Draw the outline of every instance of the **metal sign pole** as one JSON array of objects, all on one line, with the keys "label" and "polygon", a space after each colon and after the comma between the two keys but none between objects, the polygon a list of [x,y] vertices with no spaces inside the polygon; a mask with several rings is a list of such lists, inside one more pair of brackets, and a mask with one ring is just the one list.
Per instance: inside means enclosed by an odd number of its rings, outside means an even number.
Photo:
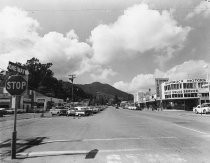
[{"label": "metal sign pole", "polygon": [[19,96],[15,96],[15,103],[14,118],[14,126],[12,134],[11,149],[11,158],[14,159],[16,158],[16,141],[17,133],[16,129],[17,115],[17,102],[18,98],[17,97]]}]

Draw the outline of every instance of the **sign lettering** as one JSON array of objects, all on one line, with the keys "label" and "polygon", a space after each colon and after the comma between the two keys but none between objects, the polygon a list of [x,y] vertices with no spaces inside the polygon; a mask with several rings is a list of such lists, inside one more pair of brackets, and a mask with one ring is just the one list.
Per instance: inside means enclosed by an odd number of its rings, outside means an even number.
[{"label": "sign lettering", "polygon": [[19,73],[19,74],[23,75],[27,75],[28,71],[21,66],[15,63],[11,62],[9,62],[8,66],[8,70]]},{"label": "sign lettering", "polygon": [[13,75],[15,76],[11,76],[6,82],[6,90],[12,95],[21,95],[26,89],[27,85],[27,81],[21,76]]}]

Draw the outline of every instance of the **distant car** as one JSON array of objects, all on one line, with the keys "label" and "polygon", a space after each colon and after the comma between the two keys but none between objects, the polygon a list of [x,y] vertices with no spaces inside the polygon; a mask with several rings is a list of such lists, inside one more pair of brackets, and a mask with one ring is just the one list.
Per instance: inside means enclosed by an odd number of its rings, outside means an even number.
[{"label": "distant car", "polygon": [[85,116],[86,115],[88,116],[93,115],[93,107],[87,107],[85,112]]},{"label": "distant car", "polygon": [[67,116],[75,116],[75,112],[76,114],[75,109],[71,108],[67,110]]},{"label": "distant car", "polygon": [[0,108],[0,117],[2,117],[7,113],[5,108]]},{"label": "distant car", "polygon": [[17,113],[24,113],[27,112],[23,109],[17,109]]},{"label": "distant car", "polygon": [[67,109],[61,109],[59,115],[60,117],[61,115],[66,116],[67,114]]},{"label": "distant car", "polygon": [[78,116],[85,116],[85,108],[83,107],[76,107],[74,108],[75,110],[75,115]]},{"label": "distant car", "polygon": [[55,115],[59,115],[60,111],[60,109],[59,109],[54,108],[50,109],[50,112],[52,116]]},{"label": "distant car", "polygon": [[100,111],[98,107],[94,107],[93,110],[94,115],[95,114],[99,112]]},{"label": "distant car", "polygon": [[204,103],[201,105],[196,106],[198,107],[193,108],[193,112],[195,112],[197,114],[205,114],[210,113],[210,103]]},{"label": "distant car", "polygon": [[128,106],[128,109],[132,110],[136,110],[138,108],[135,106]]},{"label": "distant car", "polygon": [[14,114],[14,109],[13,108],[10,108],[6,109],[6,114]]}]

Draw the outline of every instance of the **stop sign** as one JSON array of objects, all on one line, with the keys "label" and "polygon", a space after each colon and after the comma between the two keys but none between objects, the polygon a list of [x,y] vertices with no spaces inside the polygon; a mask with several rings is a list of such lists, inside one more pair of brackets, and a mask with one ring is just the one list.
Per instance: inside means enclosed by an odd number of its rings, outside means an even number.
[{"label": "stop sign", "polygon": [[11,76],[6,82],[6,90],[12,95],[20,95],[26,90],[27,86],[27,82],[23,77],[18,75],[13,75],[15,76]]}]

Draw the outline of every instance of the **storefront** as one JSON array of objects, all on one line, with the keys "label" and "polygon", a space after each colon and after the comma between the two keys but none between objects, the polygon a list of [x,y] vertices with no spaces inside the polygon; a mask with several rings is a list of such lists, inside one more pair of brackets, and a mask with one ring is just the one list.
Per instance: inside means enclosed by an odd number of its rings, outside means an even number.
[{"label": "storefront", "polygon": [[208,96],[208,90],[201,87],[207,83],[205,79],[185,79],[187,80],[182,80],[172,81],[166,82],[161,85],[162,89],[162,105],[164,109],[174,109],[191,110],[200,103],[207,102]]}]

